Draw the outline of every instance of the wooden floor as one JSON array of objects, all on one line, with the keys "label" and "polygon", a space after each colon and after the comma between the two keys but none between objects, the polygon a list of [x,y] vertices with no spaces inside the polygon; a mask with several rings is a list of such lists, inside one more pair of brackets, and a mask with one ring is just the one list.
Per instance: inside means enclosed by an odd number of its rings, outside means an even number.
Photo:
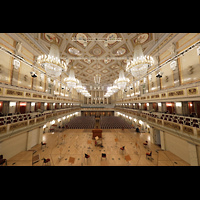
[{"label": "wooden floor", "polygon": [[[146,133],[137,133],[131,129],[126,129],[122,131],[121,129],[104,129],[102,134],[103,136],[103,147],[93,145],[95,142],[92,138],[92,134],[91,129],[69,129],[62,132],[46,133],[43,136],[43,142],[47,143],[46,148],[44,145],[41,150],[41,144],[36,145],[30,149],[36,151],[33,156],[39,155],[39,161],[33,164],[33,166],[40,166],[44,165],[42,158],[49,158],[50,162],[46,165],[53,166],[189,166],[189,164],[172,153],[168,151],[161,150],[159,146],[150,143],[150,134]],[[23,166],[30,165],[30,152],[33,153],[33,151],[26,151],[18,154],[12,158],[8,160],[8,165],[13,166]],[[153,160],[151,161],[146,158],[146,153],[152,150],[152,156]],[[143,144],[147,139],[149,142],[149,149],[144,148]],[[102,153],[106,153],[107,159],[103,158],[101,160]],[[89,154],[90,158],[88,160],[84,157],[85,153]],[[121,146],[125,146],[125,151],[122,153],[120,149]],[[118,137],[118,142],[114,141]],[[132,160],[128,161],[128,158]]]}]

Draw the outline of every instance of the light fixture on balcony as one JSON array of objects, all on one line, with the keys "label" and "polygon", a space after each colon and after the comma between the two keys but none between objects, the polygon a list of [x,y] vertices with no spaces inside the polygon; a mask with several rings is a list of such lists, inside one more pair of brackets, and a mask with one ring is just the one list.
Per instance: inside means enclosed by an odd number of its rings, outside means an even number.
[{"label": "light fixture on balcony", "polygon": [[126,71],[131,72],[132,76],[137,77],[139,77],[145,75],[147,72],[148,66],[152,66],[154,62],[153,58],[150,56],[144,56],[141,45],[139,44],[138,43],[135,47],[134,51],[134,55],[132,60],[130,60],[127,62]]},{"label": "light fixture on balcony", "polygon": [[52,43],[51,43],[49,55],[42,55],[37,58],[37,63],[43,66],[44,66],[45,69],[47,74],[52,77],[57,77],[61,75],[62,71],[63,70],[67,71],[67,66],[66,62],[62,60],[61,62],[60,58],[60,54],[58,44],[57,46],[56,41],[55,37]]}]

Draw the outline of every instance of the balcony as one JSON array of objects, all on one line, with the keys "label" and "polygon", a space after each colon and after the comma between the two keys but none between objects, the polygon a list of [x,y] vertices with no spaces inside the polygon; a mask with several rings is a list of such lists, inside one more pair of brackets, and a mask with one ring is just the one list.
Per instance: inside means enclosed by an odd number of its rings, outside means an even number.
[{"label": "balcony", "polygon": [[4,139],[11,136],[25,131],[29,131],[38,127],[40,127],[42,126],[49,121],[54,120],[58,118],[64,117],[66,114],[70,114],[74,112],[80,111],[80,108],[67,108],[63,109],[55,110],[52,112],[46,112],[42,114],[34,113],[26,113],[27,116],[21,114],[17,115],[1,117],[0,119],[4,119],[0,121],[0,140]]},{"label": "balcony", "polygon": [[147,123],[151,126],[163,131],[165,131],[173,134],[177,136],[185,139],[190,142],[197,143],[199,146],[200,140],[200,130],[199,126],[200,122],[200,118],[195,118],[183,116],[171,115],[165,116],[168,114],[153,112],[155,113],[151,113],[147,111],[135,110],[123,108],[115,108],[115,112],[119,112],[129,116],[129,117],[136,118],[143,121]]}]

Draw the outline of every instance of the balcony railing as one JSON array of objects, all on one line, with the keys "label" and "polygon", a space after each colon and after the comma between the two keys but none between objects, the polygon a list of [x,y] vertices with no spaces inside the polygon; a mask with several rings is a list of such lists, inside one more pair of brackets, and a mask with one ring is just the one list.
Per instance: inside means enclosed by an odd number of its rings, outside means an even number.
[{"label": "balcony railing", "polygon": [[[46,113],[39,115],[33,115],[35,116],[30,118],[26,117],[25,118],[25,119],[18,121],[20,120],[15,121],[11,121],[11,119],[9,119],[10,121],[10,123],[5,123],[5,124],[0,126],[0,137],[1,139],[9,136],[20,132],[22,130],[26,129],[26,131],[29,130],[33,129],[37,127],[41,126],[49,121],[50,121],[59,117],[59,118],[65,116],[66,114],[70,114],[73,112],[80,111],[80,108],[65,108],[67,109],[56,110],[56,112],[50,113]],[[9,117],[11,117],[10,115]]]},{"label": "balcony railing", "polygon": [[[194,118],[190,117],[182,116],[177,117],[177,115],[174,115],[174,118],[170,117],[169,113],[167,118],[166,116],[167,114],[162,113],[156,114],[156,112],[152,113],[151,113],[147,111],[137,111],[135,110],[131,111],[130,109],[120,108],[115,108],[116,113],[117,112],[122,112],[122,113],[134,118],[137,118],[148,123],[148,124],[161,130],[170,132],[186,139],[190,141],[197,142],[199,145],[200,141],[200,127],[199,129],[200,118]],[[190,119],[192,123],[188,124],[187,125],[188,121],[189,117]]]}]

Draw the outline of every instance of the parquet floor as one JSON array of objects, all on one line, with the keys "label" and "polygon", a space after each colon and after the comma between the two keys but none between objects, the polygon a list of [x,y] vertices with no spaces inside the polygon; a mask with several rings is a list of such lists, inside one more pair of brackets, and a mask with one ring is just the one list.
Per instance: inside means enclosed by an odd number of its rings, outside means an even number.
[{"label": "parquet floor", "polygon": [[[103,129],[102,137],[103,147],[95,146],[95,142],[92,138],[92,133],[91,129],[69,129],[62,132],[46,133],[43,136],[43,142],[47,143],[46,147],[41,147],[41,143],[31,148],[37,152],[32,156],[39,155],[41,159],[32,166],[42,166],[43,162],[42,158],[49,158],[50,162],[46,165],[55,166],[189,166],[189,164],[169,151],[165,151],[161,150],[159,146],[150,143],[150,134],[146,133],[136,133],[134,130],[126,129],[123,131],[120,129]],[[13,164],[12,159],[8,160],[8,165],[14,166],[17,165],[26,165],[27,161],[23,152],[20,156],[14,156],[19,159],[19,161],[15,159],[15,164]],[[152,161],[146,158],[146,153],[152,150]],[[149,141],[149,149],[143,147],[143,143],[147,140]],[[103,158],[101,160],[102,153],[106,153],[107,159]],[[84,157],[85,153],[89,154],[90,158],[88,160]],[[123,153],[119,148],[125,145],[125,150]],[[127,161],[126,159],[129,154],[131,160]],[[114,141],[118,137],[118,142]],[[72,160],[72,163],[68,162]]]}]

